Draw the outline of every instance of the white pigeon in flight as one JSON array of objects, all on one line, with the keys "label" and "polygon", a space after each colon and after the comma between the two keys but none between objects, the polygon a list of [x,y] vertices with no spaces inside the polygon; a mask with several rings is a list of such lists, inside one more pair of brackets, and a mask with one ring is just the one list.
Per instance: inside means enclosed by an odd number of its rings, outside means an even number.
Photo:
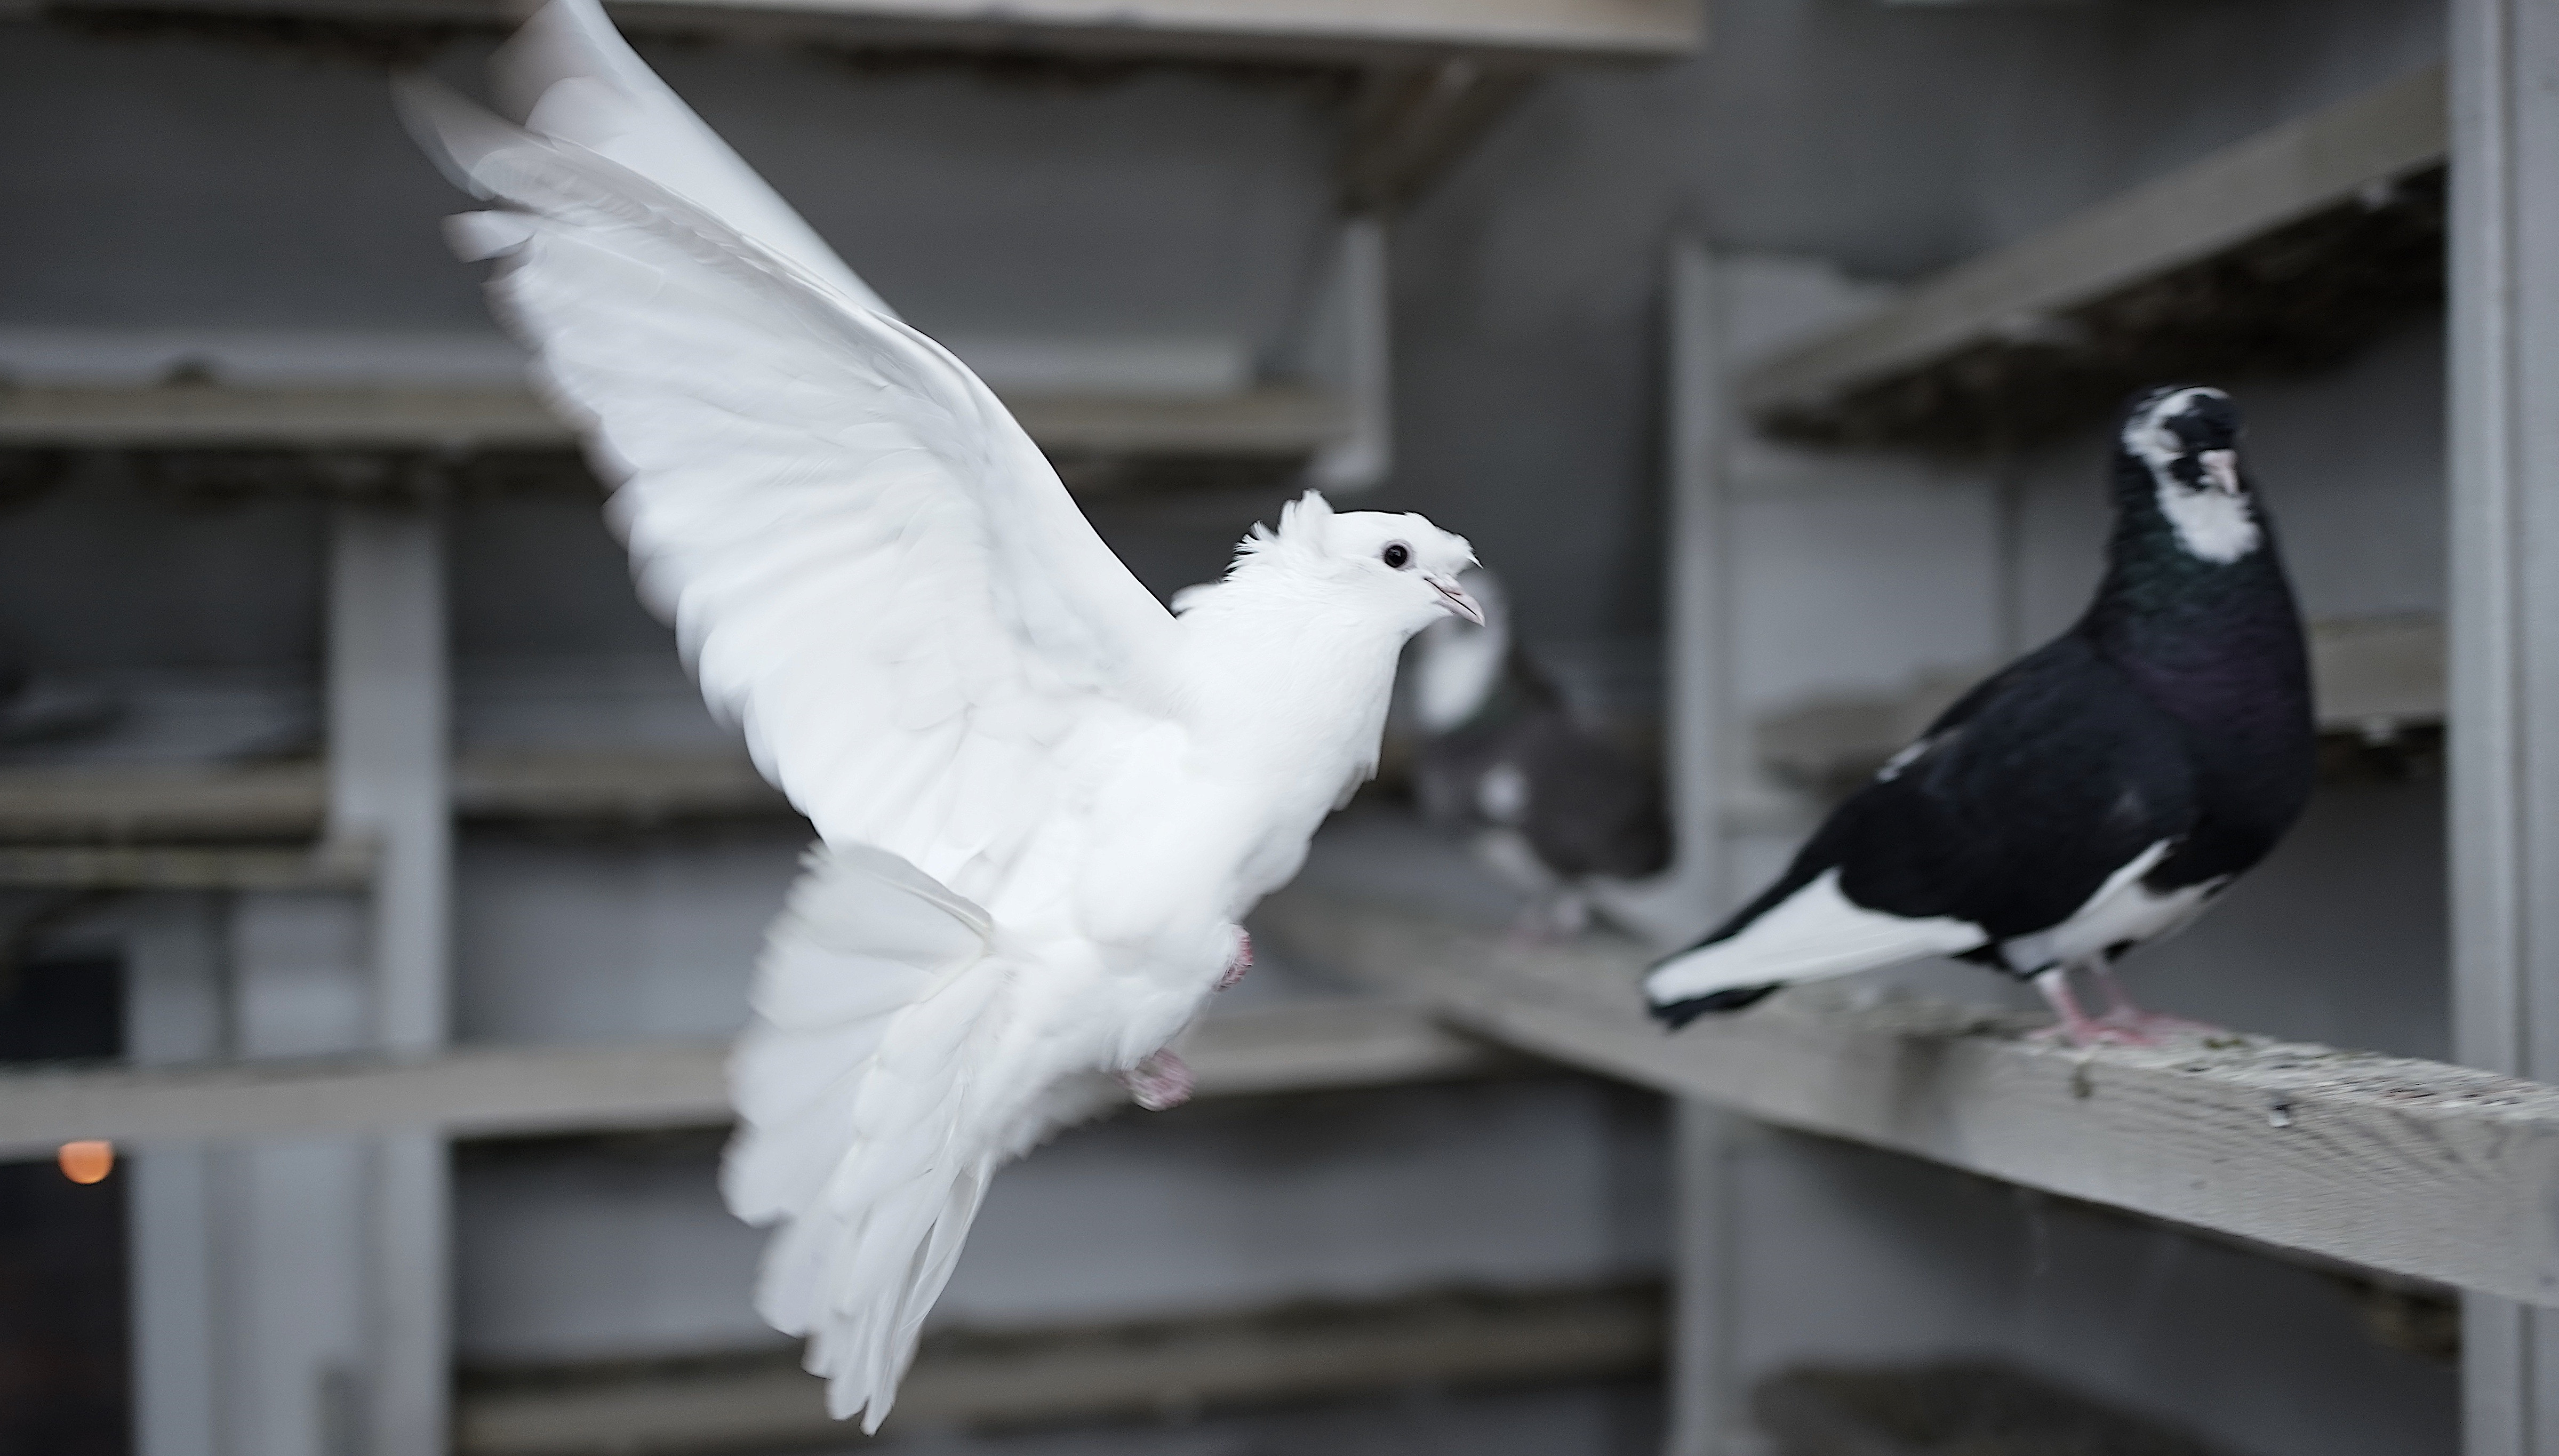
[{"label": "white pigeon in flight", "polygon": [[1102,1104],[1114,1073],[1148,1106],[1186,1096],[1189,1077],[1164,1047],[1249,959],[1241,919],[1299,868],[1312,830],[1373,769],[1401,646],[1443,614],[1481,618],[1455,578],[1473,559],[1466,541],[1414,514],[1337,513],[1311,492],[1244,541],[1227,577],[1167,612],[1096,536],[1028,435],[961,361],[902,322],[628,49],[593,0],[552,0],[498,57],[501,102],[527,116],[519,129],[422,80],[399,92],[413,129],[459,183],[495,208],[454,220],[465,255],[496,258],[493,306],[536,355],[536,379],[585,436],[649,600],[671,615],[711,704],[742,722],[758,765],[814,822],[823,841],[769,936],[731,1081],[741,1122],[722,1179],[733,1212],[775,1227],[757,1293],[764,1318],[808,1339],[808,1368],[828,1378],[830,1410],[877,1428],[995,1167]]}]

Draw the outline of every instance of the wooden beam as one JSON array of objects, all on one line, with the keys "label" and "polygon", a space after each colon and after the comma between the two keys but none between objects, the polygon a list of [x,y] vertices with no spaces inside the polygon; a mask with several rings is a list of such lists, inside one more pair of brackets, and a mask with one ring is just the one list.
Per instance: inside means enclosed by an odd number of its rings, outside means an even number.
[{"label": "wooden beam", "polygon": [[[47,884],[85,866],[98,872],[100,885],[241,887],[297,876],[315,851],[298,847],[221,861],[177,852],[179,846],[316,840],[329,820],[323,768],[307,762],[240,766],[87,766],[0,770],[0,884],[21,868]],[[730,753],[555,752],[477,753],[457,760],[451,777],[455,812],[468,819],[573,821],[645,825],[685,819],[789,815],[789,803],[741,757]],[[346,849],[332,847],[309,871],[323,879],[356,875],[365,855],[352,839]],[[148,852],[78,856],[35,846],[152,846]]]},{"label": "wooden beam", "polygon": [[[2190,373],[2302,357],[2326,364],[2355,328],[2359,339],[2401,317],[2396,305],[2434,297],[2440,285],[2440,204],[2399,207],[2398,186],[2443,164],[2448,149],[2444,71],[2436,66],[2240,142],[1922,284],[1899,302],[1765,361],[1739,381],[1741,404],[1762,426],[1787,437],[1855,443],[1983,444],[2021,437],[2116,397],[2149,372]],[[2273,247],[2270,256],[2240,256],[2261,241]],[[2232,276],[2211,274],[2216,259],[2231,260]]]},{"label": "wooden beam", "polygon": [[[141,1069],[61,1068],[0,1072],[0,1157],[49,1156],[63,1142],[91,1137],[138,1145],[384,1133],[426,1127],[457,1136],[529,1135],[725,1124],[730,1118],[725,1086],[726,1039],[657,1043],[457,1049],[406,1060],[376,1057],[257,1061]],[[1523,1060],[1395,1004],[1361,1000],[1286,1004],[1211,1017],[1194,1030],[1185,1048],[1203,1097],[1279,1094],[1464,1079],[1518,1070]]]},{"label": "wooden beam", "polygon": [[[1058,51],[1209,60],[1357,62],[1382,56],[1477,54],[1558,62],[1663,59],[1693,52],[1703,41],[1702,0],[1012,0],[998,7],[979,0],[616,0],[611,9],[626,28],[730,31],[906,48]],[[161,14],[315,20],[346,26],[501,25],[514,14],[504,0],[154,0],[148,10]],[[136,9],[122,0],[54,0],[47,11]],[[33,0],[9,0],[0,9],[34,9]]]},{"label": "wooden beam", "polygon": [[[2559,418],[2550,405],[2559,384],[2559,101],[2547,79],[2559,62],[2559,15],[2537,0],[2455,0],[2450,13],[2455,156],[2451,237],[2449,474],[2451,703],[2448,749],[2449,855],[2455,1050],[2467,1063],[2529,1078],[2559,1076]],[[2530,1456],[2559,1449],[2559,1315],[2548,1300],[2474,1297],[2463,1301],[2464,1449],[2468,1456]]]},{"label": "wooden beam", "polygon": [[356,890],[370,886],[379,857],[371,840],[322,843],[308,848],[99,845],[0,846],[0,887],[110,890]]},{"label": "wooden beam", "polygon": [[1416,200],[1525,94],[1535,75],[1525,69],[1488,66],[1466,57],[1425,66],[1374,69],[1365,76],[1355,101],[1338,168],[1343,211],[1353,215],[1397,213]]},{"label": "wooden beam", "polygon": [[[1661,1292],[1649,1283],[1557,1290],[1432,1292],[1358,1303],[1306,1303],[1235,1314],[1008,1331],[947,1330],[927,1335],[885,1429],[1003,1428],[1131,1419],[1153,1421],[1210,1407],[1350,1398],[1416,1387],[1601,1380],[1645,1374],[1661,1361],[1663,1320]],[[463,1456],[677,1456],[841,1443],[847,1429],[825,1414],[821,1382],[801,1371],[794,1352],[583,1369],[466,1375],[459,1397],[456,1449]]]},{"label": "wooden beam", "polygon": [[[437,387],[286,388],[188,383],[144,386],[25,386],[0,388],[0,448],[284,449],[455,452],[573,448],[576,439],[525,387]],[[1041,395],[1009,396],[1006,401],[1038,444],[1059,454],[1118,456],[1300,456],[1324,447],[1344,430],[1340,409],[1322,394],[1302,387],[1272,385],[1227,395],[1170,398]]]},{"label": "wooden beam", "polygon": [[1649,955],[1629,944],[1600,940],[1542,949],[1389,911],[1284,895],[1266,905],[1257,923],[1277,946],[1436,1009],[1457,1026],[1583,1068],[1803,1130],[1860,1141],[2063,1196],[2538,1305],[2559,1304],[2559,1229],[2549,1214],[2550,1189],[2559,1186],[2559,1089],[2474,1069],[2234,1036],[2168,1048],[2073,1050],[2024,1039],[2022,1020],[1934,1002],[1898,1001],[1860,1007],[1836,988],[1805,987],[1741,1015],[1706,1019],[1674,1036],[1644,1016],[1635,980]]},{"label": "wooden beam", "polygon": [[[327,842],[373,845],[369,965],[376,1046],[394,1059],[418,1060],[440,1052],[450,1032],[454,873],[445,535],[441,501],[337,503],[331,519],[326,626]],[[450,1157],[438,1127],[415,1125],[390,1131],[371,1151],[367,1195],[367,1449],[376,1456],[442,1456],[449,1449],[452,1252]]]}]

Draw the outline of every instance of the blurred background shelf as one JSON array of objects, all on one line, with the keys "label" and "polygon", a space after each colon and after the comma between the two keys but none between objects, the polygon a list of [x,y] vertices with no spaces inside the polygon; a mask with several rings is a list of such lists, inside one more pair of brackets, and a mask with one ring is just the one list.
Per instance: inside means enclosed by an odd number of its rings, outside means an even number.
[{"label": "blurred background shelf", "polygon": [[[793,35],[882,46],[1064,51],[1121,55],[1333,62],[1457,55],[1564,61],[1666,58],[1694,50],[1703,40],[1704,16],[1700,0],[1023,0],[995,7],[973,0],[622,0],[608,8],[627,27]],[[153,0],[147,5],[94,0],[59,0],[47,10],[94,15],[323,21],[352,26],[465,25],[501,30],[514,13],[499,0]],[[35,10],[26,0],[12,0],[0,12]]]},{"label": "blurred background shelf", "polygon": [[[519,1047],[462,1046],[424,1058],[274,1059],[139,1069],[59,1067],[0,1070],[0,1159],[48,1155],[64,1142],[95,1137],[136,1146],[322,1135],[377,1134],[431,1127],[457,1137],[549,1136],[621,1130],[726,1126],[730,1120],[724,1074],[729,1038],[677,1042]],[[1418,1009],[1372,998],[1284,1004],[1213,1014],[1184,1045],[1202,1097],[1291,1094],[1461,1080],[1520,1072],[1536,1063],[1440,1025]]]},{"label": "blurred background shelf", "polygon": [[[327,817],[327,775],[320,762],[301,761],[237,766],[87,766],[0,769],[0,845],[76,844],[150,845],[311,839],[321,834]],[[553,821],[649,825],[688,819],[790,816],[790,805],[742,757],[711,754],[521,753],[466,755],[453,765],[453,809],[465,819]]]},{"label": "blurred background shelf", "polygon": [[[1309,1302],[1184,1318],[996,1330],[945,1329],[927,1335],[885,1431],[1029,1428],[1126,1418],[1194,1420],[1204,1411],[1238,1406],[1343,1400],[1426,1387],[1510,1386],[1642,1376],[1658,1368],[1665,1347],[1663,1290],[1646,1281],[1565,1289],[1430,1291],[1384,1299]],[[585,1368],[465,1371],[457,1400],[455,1450],[462,1456],[695,1456],[841,1440],[841,1428],[825,1414],[822,1383],[800,1370],[795,1353],[781,1352]]]},{"label": "blurred background shelf", "polygon": [[2434,66],[2246,139],[1919,284],[1904,297],[1757,364],[1737,381],[1736,400],[1756,424],[1780,438],[1819,443],[1982,450],[2026,443],[2103,415],[2133,389],[2160,379],[2314,366],[2335,361],[2443,296],[2444,161],[2449,146],[2444,71]]},{"label": "blurred background shelf", "polygon": [[[457,454],[480,451],[572,450],[575,439],[525,386],[261,387],[214,383],[164,385],[0,387],[0,449],[282,449],[403,451]],[[1272,386],[1225,395],[1155,398],[1103,395],[1012,395],[1006,399],[1036,443],[1059,454],[1306,456],[1342,434],[1342,411],[1328,396],[1307,387]]]}]

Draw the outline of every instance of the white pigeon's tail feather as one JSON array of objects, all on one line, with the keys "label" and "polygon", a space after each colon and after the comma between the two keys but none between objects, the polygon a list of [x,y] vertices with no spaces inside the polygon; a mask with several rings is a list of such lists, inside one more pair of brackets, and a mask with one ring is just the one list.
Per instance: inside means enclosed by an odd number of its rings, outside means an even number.
[{"label": "white pigeon's tail feather", "polygon": [[1046,1109],[1025,1103],[1018,1067],[998,1067],[1015,969],[995,952],[995,932],[984,912],[887,851],[853,844],[816,849],[787,909],[769,934],[754,995],[755,1023],[734,1053],[730,1080],[742,1126],[726,1157],[722,1188],[733,1213],[752,1224],[781,1224],[768,1248],[757,1293],[758,1312],[783,1332],[808,1337],[807,1368],[828,1379],[828,1407],[838,1419],[863,1410],[865,1431],[885,1417],[927,1312],[946,1283],[994,1168],[1039,1134],[1020,1125]]},{"label": "white pigeon's tail feather", "polygon": [[1727,937],[1666,959],[1646,974],[1646,996],[1657,1012],[1668,1013],[1722,996],[1877,968],[1931,955],[1960,953],[1980,947],[1988,940],[1979,926],[1949,918],[1906,918],[1858,906],[1841,891],[1836,867],[1821,874]]}]

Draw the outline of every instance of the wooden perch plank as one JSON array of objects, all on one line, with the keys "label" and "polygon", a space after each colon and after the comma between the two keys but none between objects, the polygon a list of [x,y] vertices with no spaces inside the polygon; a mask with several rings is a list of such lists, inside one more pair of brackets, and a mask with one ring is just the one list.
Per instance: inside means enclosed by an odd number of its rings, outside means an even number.
[{"label": "wooden perch plank", "polygon": [[2169,1048],[2078,1051],[2022,1040],[2020,1021],[1933,1002],[1902,1001],[1856,1009],[1823,986],[1783,994],[1747,1014],[1706,1019],[1673,1036],[1643,1015],[1635,981],[1648,956],[1628,943],[1604,941],[1538,948],[1386,911],[1286,895],[1265,906],[1258,923],[1278,946],[1437,1009],[1454,1024],[1545,1056],[1672,1093],[1709,1099],[1771,1122],[1867,1143],[2077,1199],[2536,1304],[2559,1306],[2559,1088],[2445,1065],[2235,1036]]},{"label": "wooden perch plank", "polygon": [[[0,1157],[48,1156],[63,1142],[91,1137],[141,1145],[291,1136],[376,1134],[429,1124],[455,1135],[521,1135],[726,1123],[724,1039],[644,1044],[456,1049],[431,1058],[404,1061],[365,1058],[257,1061],[152,1069],[43,1068],[0,1072]],[[1514,1055],[1446,1029],[1410,1008],[1366,1000],[1280,1005],[1209,1018],[1184,1046],[1203,1096],[1246,1095],[1363,1088],[1490,1075],[1522,1065]]]}]

